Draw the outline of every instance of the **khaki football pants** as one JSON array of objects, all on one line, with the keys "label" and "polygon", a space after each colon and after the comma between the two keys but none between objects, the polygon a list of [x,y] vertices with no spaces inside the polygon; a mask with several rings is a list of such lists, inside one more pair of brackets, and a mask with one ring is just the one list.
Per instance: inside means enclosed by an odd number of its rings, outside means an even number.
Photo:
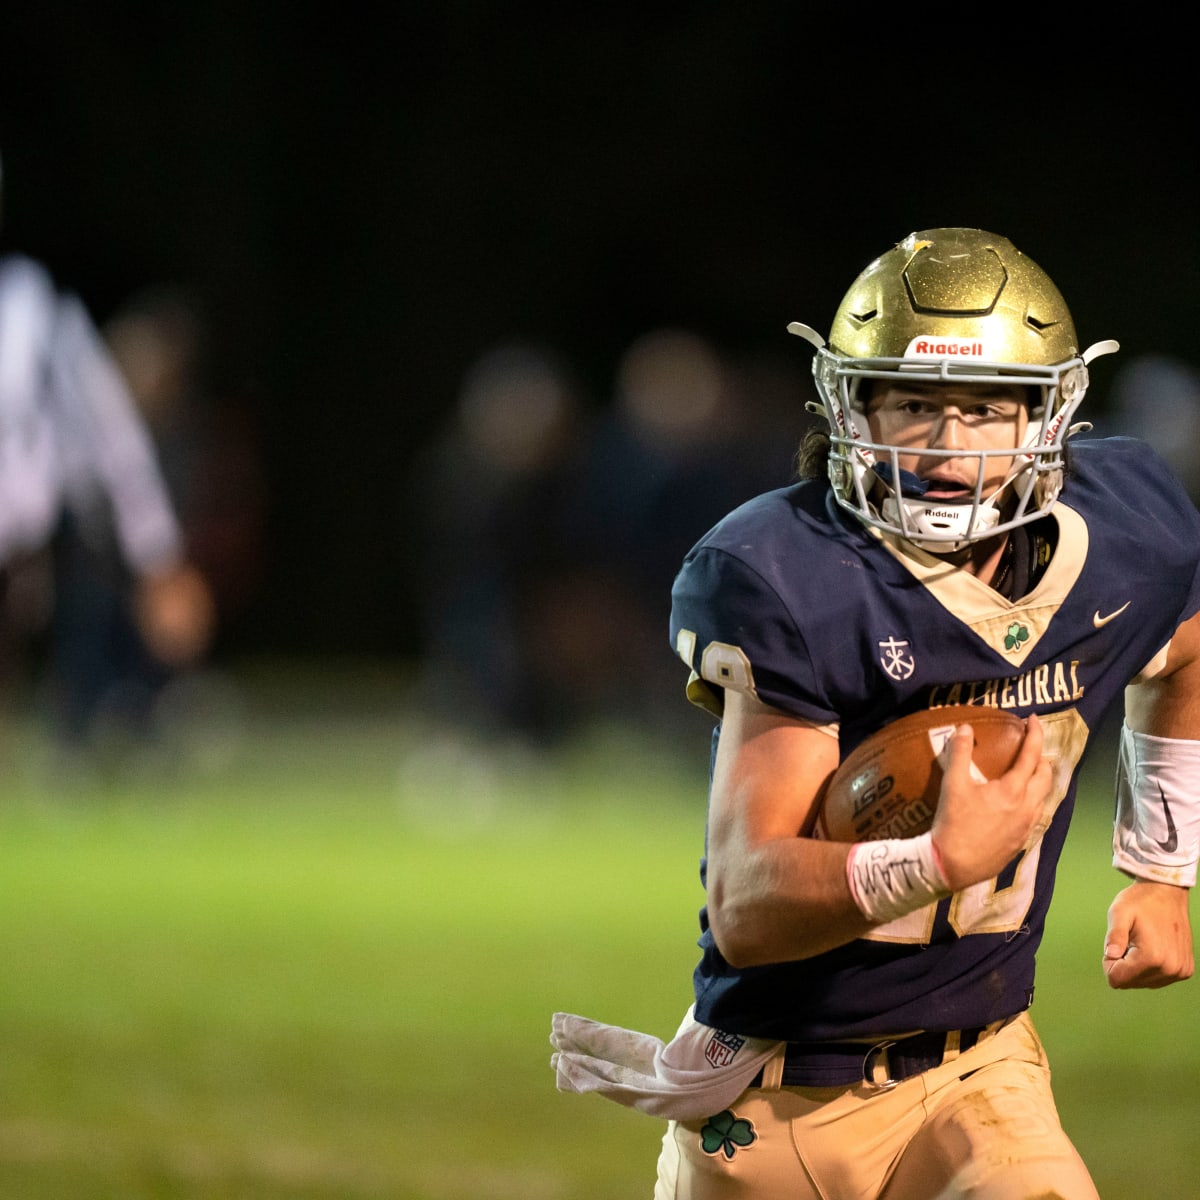
[{"label": "khaki football pants", "polygon": [[[1099,1200],[1091,1176],[1061,1126],[1053,1098],[1045,1051],[1026,1013],[969,1050],[884,1092],[861,1086],[833,1088],[765,1087],[748,1089],[726,1112],[704,1120],[670,1123],[663,1142],[653,1200],[957,1200]],[[772,1063],[764,1074],[769,1085]]]}]

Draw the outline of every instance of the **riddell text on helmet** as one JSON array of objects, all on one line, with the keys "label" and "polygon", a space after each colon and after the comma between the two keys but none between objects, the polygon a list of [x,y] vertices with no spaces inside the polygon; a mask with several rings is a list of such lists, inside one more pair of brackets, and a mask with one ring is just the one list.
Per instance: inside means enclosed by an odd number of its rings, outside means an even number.
[{"label": "riddell text on helmet", "polygon": [[904,357],[915,356],[937,357],[956,356],[984,357],[984,344],[980,339],[948,338],[932,341],[918,336],[910,341]]}]

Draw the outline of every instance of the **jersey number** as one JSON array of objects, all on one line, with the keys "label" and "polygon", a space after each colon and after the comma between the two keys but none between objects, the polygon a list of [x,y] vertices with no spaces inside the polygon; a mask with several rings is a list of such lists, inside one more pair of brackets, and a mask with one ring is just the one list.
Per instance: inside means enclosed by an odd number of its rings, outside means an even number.
[{"label": "jersey number", "polygon": [[[973,885],[955,894],[949,903],[948,920],[957,935],[1016,932],[1023,927],[1033,900],[1043,834],[1065,796],[1073,773],[1083,751],[1087,736],[1086,726],[1075,710],[1071,709],[1040,717],[1045,731],[1044,754],[1054,763],[1053,782],[1034,841],[1015,861],[1015,870],[1000,877]],[[866,940],[925,944],[931,939],[938,905],[934,903],[879,927],[865,935]]]}]

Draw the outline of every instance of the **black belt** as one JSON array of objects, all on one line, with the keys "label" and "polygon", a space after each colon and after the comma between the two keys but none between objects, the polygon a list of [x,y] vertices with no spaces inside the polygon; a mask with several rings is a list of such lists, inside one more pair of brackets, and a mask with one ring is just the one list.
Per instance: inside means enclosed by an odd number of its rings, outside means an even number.
[{"label": "black belt", "polygon": [[[903,1038],[872,1043],[852,1042],[815,1042],[786,1044],[781,1086],[812,1087],[842,1086],[863,1083],[883,1088],[941,1065],[953,1044],[953,1032],[924,1032]],[[959,1052],[972,1048],[987,1027],[957,1031]],[[876,1067],[881,1064],[886,1066],[886,1078],[881,1082],[875,1079]],[[763,1075],[761,1070],[751,1083],[750,1087],[762,1087]]]}]

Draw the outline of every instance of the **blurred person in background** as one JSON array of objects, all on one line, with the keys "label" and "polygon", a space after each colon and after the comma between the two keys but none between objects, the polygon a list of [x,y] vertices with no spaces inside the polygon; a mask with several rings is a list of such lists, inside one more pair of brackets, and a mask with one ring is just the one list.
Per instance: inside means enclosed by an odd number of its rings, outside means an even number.
[{"label": "blurred person in background", "polygon": [[[261,581],[264,547],[265,490],[255,440],[243,410],[214,397],[205,378],[207,327],[199,302],[185,287],[161,284],[133,294],[104,324],[100,331],[148,433],[190,562],[207,583],[217,630],[228,628],[249,608]],[[208,707],[233,703],[228,682],[218,678],[206,656],[173,661],[155,653],[142,632],[136,596],[127,586],[119,549],[111,537],[88,534],[76,521],[65,520],[51,545],[56,590],[43,695],[52,724],[69,744],[88,744],[112,757],[141,748],[178,750],[178,725],[221,716]]]},{"label": "blurred person in background", "polygon": [[265,558],[267,491],[257,433],[245,405],[216,391],[209,376],[209,323],[199,299],[185,286],[170,284],[148,287],[130,297],[105,323],[101,330],[152,437],[163,475],[182,526],[189,554],[208,580],[220,619],[218,629],[231,627],[250,610],[262,584]]},{"label": "blurred person in background", "polygon": [[[761,491],[786,483],[794,471],[795,442],[770,425],[778,383],[763,363],[742,368],[704,336],[683,327],[657,327],[635,338],[619,356],[614,376],[612,402],[589,442],[585,467],[574,493],[571,523],[595,574],[605,580],[609,618],[605,644],[594,646],[593,709],[596,713],[619,713],[657,738],[689,737],[696,730],[690,714],[674,703],[678,682],[673,663],[656,653],[668,615],[671,583],[698,530],[708,528],[733,507]],[[795,412],[798,388],[789,397]]]},{"label": "blurred person in background", "polygon": [[573,572],[578,551],[565,520],[589,413],[577,380],[558,354],[542,346],[512,341],[487,350],[467,371],[449,421],[412,470],[409,500],[421,533],[420,579],[423,628],[422,694],[436,719],[461,733],[500,743],[510,738],[540,744],[555,741],[572,721],[570,678],[582,664],[576,647],[590,640],[575,602],[582,585]]},{"label": "blurred person in background", "polygon": [[1200,502],[1200,370],[1178,356],[1155,353],[1136,356],[1118,370],[1108,396],[1109,417],[1096,421],[1097,431],[1116,436],[1132,436],[1148,442],[1165,460],[1186,488],[1194,503]]},{"label": "blurred person in background", "polygon": [[[191,557],[149,433],[121,373],[80,297],[59,288],[48,269],[27,255],[6,251],[0,259],[0,568],[7,667],[17,668],[26,645],[54,611],[72,602],[69,579],[56,576],[50,549],[64,531],[91,547],[110,546],[115,585],[124,591],[143,651],[165,670],[181,669],[204,658],[213,640],[216,618],[211,588]],[[74,721],[80,710],[67,705],[57,729],[69,740],[87,737]]]}]

